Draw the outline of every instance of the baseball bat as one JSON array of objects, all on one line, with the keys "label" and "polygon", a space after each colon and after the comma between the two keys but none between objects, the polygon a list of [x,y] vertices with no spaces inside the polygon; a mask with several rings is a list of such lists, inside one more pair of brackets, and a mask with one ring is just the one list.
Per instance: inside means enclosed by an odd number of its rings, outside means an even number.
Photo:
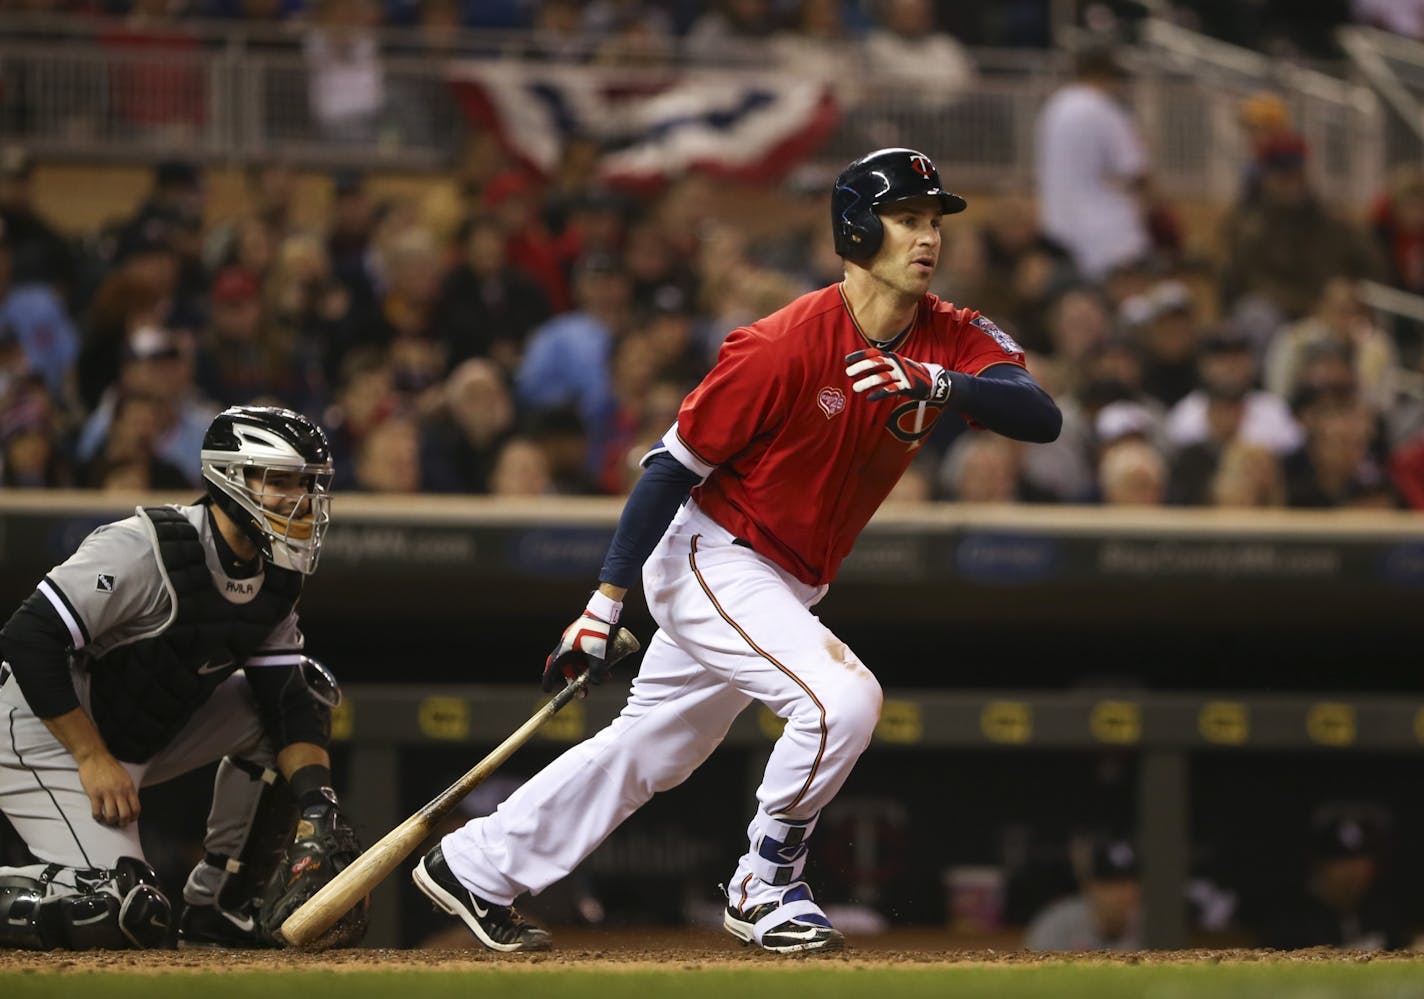
[{"label": "baseball bat", "polygon": [[[287,917],[278,933],[292,948],[311,945],[378,885],[425,839],[433,827],[459,802],[490,775],[566,704],[585,690],[588,684],[587,670],[566,685],[488,755],[428,803],[379,840]],[[639,650],[640,644],[630,632],[620,627],[614,639],[609,660],[611,665]]]}]

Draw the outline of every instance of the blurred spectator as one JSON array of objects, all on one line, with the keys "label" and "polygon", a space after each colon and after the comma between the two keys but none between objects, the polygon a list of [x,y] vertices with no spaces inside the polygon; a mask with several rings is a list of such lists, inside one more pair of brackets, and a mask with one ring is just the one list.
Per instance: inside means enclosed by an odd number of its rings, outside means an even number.
[{"label": "blurred spectator", "polygon": [[154,450],[157,455],[181,470],[193,486],[201,485],[200,454],[203,435],[219,408],[195,392],[191,343],[175,332],[154,326],[141,326],[126,336],[117,382],[108,389],[81,429],[76,448],[76,456],[81,463],[88,463],[99,453],[109,433],[118,399],[128,395],[136,395],[152,402],[158,410],[158,431]]},{"label": "blurred spectator", "polygon": [[393,414],[373,425],[360,441],[356,451],[353,488],[359,491],[377,493],[414,494],[420,490],[422,471],[421,464],[419,426],[413,417],[403,414]]},{"label": "blurred spectator", "polygon": [[661,39],[671,39],[676,31],[676,26],[668,13],[657,0],[589,0],[583,11],[583,29],[590,36],[602,40],[614,35],[631,22],[640,24],[655,37]]},{"label": "blurred spectator", "polygon": [[326,141],[369,144],[377,141],[386,99],[386,83],[377,38],[373,30],[378,21],[378,14],[371,0],[315,0],[314,18],[304,37],[303,45],[308,74],[309,105],[313,122]]},{"label": "blurred spectator", "polygon": [[61,418],[42,383],[32,381],[10,386],[0,397],[0,484],[7,488],[65,488],[74,486],[73,470],[60,444]]},{"label": "blurred spectator", "polygon": [[357,170],[340,170],[333,173],[331,180],[332,197],[326,234],[326,250],[332,275],[344,286],[349,296],[349,307],[355,317],[365,318],[376,312],[378,291],[371,250],[375,225],[375,206],[368,192],[364,175]]},{"label": "blurred spectator", "polygon": [[302,376],[306,373],[293,356],[292,338],[267,323],[257,279],[236,265],[220,272],[213,282],[211,320],[200,338],[196,358],[196,380],[199,390],[222,406],[256,404],[265,398],[301,410],[313,404],[320,387],[303,384]]},{"label": "blurred spectator", "polygon": [[1284,475],[1280,459],[1266,448],[1234,439],[1224,447],[1217,461],[1207,491],[1206,500],[1212,506],[1234,508],[1279,508],[1286,505]]},{"label": "blurred spectator", "polygon": [[[589,239],[600,249],[616,250],[621,237],[624,203],[621,195],[602,184],[600,177],[603,149],[602,141],[595,135],[575,131],[563,136],[557,161],[544,187],[542,198],[543,217],[548,230],[563,242],[563,252],[574,254],[590,246],[582,240]],[[598,232],[582,233],[580,223],[591,225]]]},{"label": "blurred spectator", "polygon": [[463,258],[445,277],[435,309],[434,324],[452,366],[471,358],[490,358],[511,376],[518,366],[527,336],[550,315],[547,299],[531,279],[508,263],[505,232],[491,216],[474,216],[464,224],[459,244]]},{"label": "blurred spectator", "polygon": [[1081,888],[1077,894],[1053,902],[1032,918],[1026,931],[1025,948],[1031,951],[1130,951],[1142,949],[1140,918],[1141,886],[1136,850],[1130,842],[1120,839],[1109,839],[1093,843],[1091,860],[1080,880]]},{"label": "blurred spectator", "polygon": [[429,68],[429,73],[396,72],[386,83],[386,104],[382,118],[384,133],[379,137],[385,143],[425,147],[445,144],[452,129],[459,121],[459,113],[446,78],[450,62],[471,54],[462,32],[459,0],[421,0],[416,6],[416,22],[411,32],[397,35],[384,55],[403,60],[420,60]]},{"label": "blurred spectator", "polygon": [[356,461],[362,443],[377,425],[392,415],[398,407],[399,398],[395,390],[392,369],[384,352],[374,347],[359,347],[342,357],[333,402],[324,412],[322,421],[330,441],[335,469],[332,489],[356,487]]},{"label": "blurred spectator", "polygon": [[1261,298],[1283,318],[1292,321],[1308,313],[1325,282],[1334,277],[1376,278],[1382,275],[1381,260],[1361,228],[1330,213],[1312,189],[1304,171],[1308,150],[1303,140],[1294,134],[1274,138],[1257,154],[1262,169],[1260,199],[1234,209],[1225,219],[1220,293],[1223,307],[1229,312],[1251,297]]},{"label": "blurred spectator", "polygon": [[1281,97],[1268,91],[1259,91],[1243,99],[1237,106],[1237,122],[1245,138],[1248,158],[1243,170],[1242,183],[1237,203],[1245,205],[1256,200],[1260,193],[1263,159],[1262,155],[1278,138],[1293,133],[1293,124],[1289,109]]},{"label": "blurred spectator", "polygon": [[1108,505],[1156,506],[1165,503],[1168,474],[1166,464],[1160,453],[1149,443],[1132,434],[1109,446],[1102,453],[1098,462],[1098,489],[1101,502]]},{"label": "blurred spectator", "polygon": [[1283,899],[1263,930],[1263,944],[1282,950],[1321,946],[1355,950],[1399,949],[1409,944],[1403,925],[1386,891],[1387,859],[1386,818],[1377,807],[1326,806],[1312,818],[1308,836],[1309,869],[1297,895]]},{"label": "blurred spectator", "polygon": [[686,55],[695,60],[717,63],[736,57],[752,58],[770,38],[775,28],[773,0],[712,0],[707,11],[696,19],[687,30],[684,41]]},{"label": "blurred spectator", "polygon": [[514,425],[515,414],[513,398],[506,381],[507,373],[491,360],[484,358],[470,358],[455,366],[444,383],[439,408],[427,421],[423,438],[423,466],[425,487],[433,491],[483,493],[490,491],[490,477],[495,458]]},{"label": "blurred spectator", "polygon": [[210,228],[205,240],[203,257],[209,269],[215,271],[230,264],[240,264],[259,277],[264,276],[276,246],[297,229],[293,213],[296,195],[296,175],[290,165],[276,160],[249,166],[245,172],[247,203],[244,213]]},{"label": "blurred spectator", "polygon": [[615,404],[612,391],[610,365],[615,343],[628,322],[629,278],[615,257],[597,252],[580,259],[573,280],[578,309],[549,320],[531,335],[515,380],[516,398],[521,406],[535,411],[574,405],[589,439],[590,453],[596,463],[608,435]]},{"label": "blurred spectator", "polygon": [[544,292],[552,312],[565,312],[571,305],[569,284],[566,277],[567,247],[560,245],[548,228],[543,218],[542,197],[539,182],[523,170],[514,169],[500,174],[492,179],[482,193],[483,206],[498,222],[506,235],[508,260],[534,281]]},{"label": "blurred spectator", "polygon": [[960,434],[946,451],[936,474],[936,498],[948,501],[970,503],[1005,503],[1021,501],[1028,498],[1028,489],[1022,474],[1022,448],[1019,443],[995,434],[969,432]]},{"label": "blurred spectator", "polygon": [[662,377],[651,383],[626,426],[619,426],[619,435],[605,450],[606,462],[600,484],[602,491],[611,495],[626,495],[633,487],[642,473],[641,461],[670,428],[676,419],[681,403],[690,390],[688,384]]},{"label": "blurred spectator", "polygon": [[544,449],[530,439],[523,437],[513,437],[504,442],[498,452],[490,478],[490,493],[495,496],[516,497],[534,497],[548,494],[552,491],[553,483],[549,460]]},{"label": "blurred spectator", "polygon": [[123,345],[129,333],[140,326],[162,325],[168,313],[176,262],[165,250],[158,269],[142,260],[131,258],[109,274],[97,289],[86,317],[76,369],[78,391],[82,408],[87,412],[97,406],[103,393],[118,376]]},{"label": "blurred spectator", "polygon": [[68,400],[72,395],[73,366],[79,353],[80,337],[54,286],[42,281],[21,282],[13,277],[14,248],[9,237],[8,224],[0,219],[0,322],[17,340],[24,353],[28,369],[42,377],[51,395],[57,400]]},{"label": "blurred spectator", "polygon": [[32,154],[23,147],[11,144],[0,148],[0,225],[12,256],[10,279],[15,284],[43,283],[53,286],[65,302],[75,290],[77,277],[75,253],[69,242],[40,212],[34,200],[32,179],[35,166]]},{"label": "blurred spectator", "polygon": [[1146,293],[1128,298],[1120,305],[1119,313],[1123,324],[1142,349],[1142,386],[1144,391],[1164,405],[1174,406],[1197,385],[1197,362],[1200,333],[1195,302],[1189,288],[1177,279],[1166,279],[1155,284]]},{"label": "blurred spectator", "polygon": [[1285,459],[1287,497],[1289,506],[1311,508],[1368,507],[1395,507],[1398,502],[1385,469],[1371,453],[1371,442],[1376,429],[1373,414],[1358,402],[1341,401],[1326,404],[1306,422],[1307,434],[1305,444]]},{"label": "blurred spectator", "polygon": [[120,489],[147,490],[180,490],[190,488],[192,478],[172,463],[158,456],[156,450],[164,410],[160,402],[140,395],[122,394],[115,400],[112,420],[99,452],[80,469],[79,484],[85,487],[103,490]]},{"label": "blurred spectator", "polygon": [[280,246],[264,287],[265,313],[269,324],[291,344],[294,356],[303,369],[301,379],[318,398],[325,396],[328,386],[337,382],[342,361],[341,348],[351,340],[351,293],[333,274],[325,246],[312,234],[297,234],[287,238]]},{"label": "blurred spectator", "polygon": [[548,464],[552,492],[559,495],[585,495],[598,492],[594,476],[601,451],[592,446],[581,416],[572,404],[532,411],[521,410],[521,435],[535,442],[543,452]]},{"label": "blurred spectator", "polygon": [[132,0],[124,20],[104,27],[97,38],[101,46],[115,51],[110,67],[108,94],[115,118],[148,141],[157,140],[166,146],[195,142],[206,122],[207,98],[200,39],[181,20],[171,0]]},{"label": "blurred spectator", "polygon": [[[846,22],[842,0],[797,0],[790,13],[785,27],[772,35],[770,57],[778,67],[804,78],[813,79],[830,84],[842,114],[859,103],[863,80],[860,70],[865,61],[864,50],[858,40],[851,35]],[[933,81],[921,80],[921,86],[933,86]],[[932,62],[926,62],[928,68],[936,65]]]},{"label": "blurred spectator", "polygon": [[1074,395],[1081,389],[1086,359],[1106,343],[1112,328],[1111,315],[1106,301],[1098,289],[1090,285],[1076,284],[1062,288],[1050,302],[1045,315],[1045,336],[1030,336],[1029,341],[1038,344],[1030,349],[1043,349],[1063,365],[1064,389]]},{"label": "blurred spectator", "polygon": [[165,160],[155,165],[150,193],[134,214],[118,231],[115,251],[118,261],[143,273],[161,289],[168,300],[163,321],[176,329],[195,329],[205,321],[206,277],[202,257],[202,226],[206,197],[201,168],[185,160]]},{"label": "blurred spectator", "polygon": [[[1235,423],[1237,429],[1234,435],[1244,441],[1266,447],[1276,454],[1286,454],[1301,445],[1302,432],[1284,399],[1256,388],[1256,364],[1249,342],[1232,328],[1223,327],[1201,339],[1198,354],[1200,386],[1181,399],[1168,413],[1166,431],[1170,447],[1180,449],[1212,440],[1214,426],[1218,434],[1225,424]],[[1238,403],[1241,411],[1234,421],[1229,418]]]},{"label": "blurred spectator", "polygon": [[1417,294],[1424,294],[1424,166],[1412,162],[1395,166],[1390,172],[1385,190],[1372,206],[1371,219],[1376,240],[1387,262],[1389,283],[1398,288]]},{"label": "blurred spectator", "polygon": [[[622,260],[631,278],[631,300],[636,307],[647,309],[679,301],[690,309],[697,293],[698,276],[693,266],[672,251],[660,227],[650,220],[642,220],[628,229]],[[829,229],[817,213],[821,228]]]},{"label": "blurred spectator", "polygon": [[1399,445],[1390,453],[1389,468],[1392,481],[1404,504],[1411,510],[1424,510],[1424,436],[1417,436]]},{"label": "blurred spectator", "polygon": [[1148,154],[1135,123],[1119,102],[1118,92],[1127,73],[1109,48],[1093,46],[1078,53],[1073,81],[1059,89],[1042,108],[1036,127],[1035,180],[1042,231],[1070,253],[1079,271],[1091,280],[1102,280],[1115,266],[1147,257],[1152,247],[1146,219],[1146,204],[1150,194]]},{"label": "blurred spectator", "polygon": [[[427,340],[438,346],[436,323],[436,305],[443,277],[442,258],[434,239],[424,227],[416,226],[399,232],[380,247],[382,293],[378,307],[354,333],[358,342],[387,348],[398,341]],[[442,363],[440,377],[444,375]]]},{"label": "blurred spectator", "polygon": [[[1387,280],[1392,286],[1416,295],[1424,294],[1424,168],[1414,162],[1396,165],[1389,173],[1386,188],[1372,207],[1370,219],[1376,244],[1385,262]],[[1392,332],[1406,365],[1416,368],[1424,356],[1424,321],[1397,315],[1392,321]]]},{"label": "blurred spectator", "polygon": [[1362,300],[1357,282],[1344,276],[1328,280],[1320,290],[1312,312],[1301,320],[1281,328],[1271,342],[1264,361],[1264,386],[1283,399],[1293,399],[1300,387],[1302,368],[1308,354],[1324,345],[1333,345],[1341,351],[1354,369],[1359,392],[1363,400],[1380,412],[1392,403],[1400,381],[1399,360],[1393,340],[1377,323],[1373,312]]},{"label": "blurred spectator", "polygon": [[643,405],[659,374],[660,358],[654,343],[653,335],[641,329],[633,329],[617,340],[609,364],[613,407],[600,448],[596,481],[601,491],[613,495],[623,494],[627,473],[627,453],[644,432]]},{"label": "blurred spectator", "polygon": [[981,282],[971,291],[958,292],[951,299],[972,300],[983,313],[994,317],[997,324],[1012,331],[1042,327],[1044,311],[1054,288],[1063,284],[1071,275],[1073,264],[1067,252],[1040,230],[1032,199],[1010,195],[995,199],[981,228],[969,234],[980,241],[983,254],[983,274]]},{"label": "blurred spectator", "polygon": [[886,79],[912,96],[912,101],[923,111],[943,111],[971,88],[976,78],[976,68],[969,50],[954,37],[938,28],[935,21],[935,5],[929,0],[879,0],[873,6],[877,21],[865,37],[864,47],[867,69],[878,78]]},{"label": "blurred spectator", "polygon": [[532,36],[520,53],[524,58],[572,64],[586,61],[592,50],[592,41],[582,30],[582,0],[534,0],[531,28]]}]

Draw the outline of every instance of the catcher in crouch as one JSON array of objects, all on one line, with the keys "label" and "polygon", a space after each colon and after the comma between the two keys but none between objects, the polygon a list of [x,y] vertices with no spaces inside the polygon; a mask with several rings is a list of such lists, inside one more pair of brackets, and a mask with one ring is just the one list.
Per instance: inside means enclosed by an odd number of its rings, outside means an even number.
[{"label": "catcher in crouch", "polygon": [[[333,793],[327,744],[338,688],[323,667],[305,657],[295,608],[305,577],[315,569],[329,516],[330,450],[324,433],[297,413],[277,408],[235,407],[218,414],[206,432],[200,458],[207,494],[193,505],[140,507],[133,516],[95,529],[68,560],[51,570],[0,631],[0,806],[38,863],[0,869],[0,946],[73,949],[172,946],[263,947],[288,915],[361,851]],[[177,919],[139,845],[139,790],[213,762],[218,764],[202,859],[187,878]],[[326,945],[355,943],[366,929],[364,904],[333,928]]]}]

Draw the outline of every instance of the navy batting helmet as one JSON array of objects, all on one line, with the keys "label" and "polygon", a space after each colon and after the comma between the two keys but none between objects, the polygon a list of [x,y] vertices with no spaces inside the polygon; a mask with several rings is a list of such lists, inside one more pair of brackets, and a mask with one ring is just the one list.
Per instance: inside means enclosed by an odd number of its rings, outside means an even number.
[{"label": "navy batting helmet", "polygon": [[925,154],[906,148],[887,148],[873,152],[850,164],[837,177],[832,195],[831,206],[835,251],[843,257],[862,261],[873,256],[883,242],[884,230],[876,211],[882,205],[911,198],[927,196],[938,198],[943,214],[953,214],[964,210],[967,204],[962,197],[944,190],[933,161]]}]

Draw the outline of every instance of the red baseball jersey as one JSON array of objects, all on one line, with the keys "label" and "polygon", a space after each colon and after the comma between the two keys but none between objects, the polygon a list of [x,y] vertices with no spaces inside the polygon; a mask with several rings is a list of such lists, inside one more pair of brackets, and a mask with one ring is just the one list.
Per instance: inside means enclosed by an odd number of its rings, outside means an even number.
[{"label": "red baseball jersey", "polygon": [[[859,330],[838,284],[801,296],[780,311],[728,335],[713,369],[683,403],[666,445],[683,463],[708,477],[692,493],[702,511],[799,579],[814,586],[830,582],[866,524],[909,465],[940,414],[941,407],[896,397],[873,402],[852,390],[844,359],[848,353],[875,345]],[[988,319],[926,294],[913,322],[892,349],[906,357],[974,375],[995,364],[1025,364],[1021,348]]]}]

